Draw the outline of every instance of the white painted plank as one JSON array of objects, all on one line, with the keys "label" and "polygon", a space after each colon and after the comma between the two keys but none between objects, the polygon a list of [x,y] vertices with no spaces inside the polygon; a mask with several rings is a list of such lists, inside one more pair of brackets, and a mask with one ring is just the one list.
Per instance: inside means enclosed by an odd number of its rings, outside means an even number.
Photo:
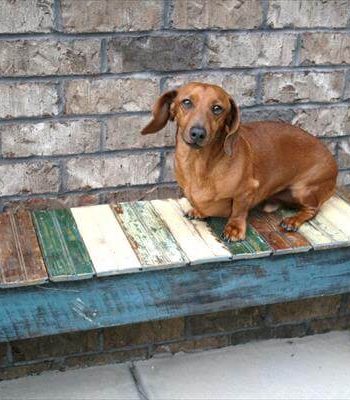
[{"label": "white painted plank", "polygon": [[[215,256],[217,261],[226,261],[232,259],[232,255],[231,253],[222,242],[218,240],[216,236],[214,235],[206,222],[202,220],[193,219],[191,222],[199,234],[206,243],[208,247],[210,247]],[[181,208],[184,213],[188,212],[191,208],[191,204],[189,202],[186,198],[182,198],[177,201]]]},{"label": "white painted plank", "polygon": [[346,235],[349,240],[350,238],[350,206],[343,200],[337,196],[333,196],[333,197],[326,201],[322,206],[319,212],[319,216],[321,216],[327,220]]},{"label": "white painted plank", "polygon": [[151,201],[153,206],[166,224],[178,243],[185,253],[191,264],[197,264],[216,261],[217,257],[198,233],[193,224],[183,216],[183,212],[176,200],[170,199],[166,200],[155,200]]},{"label": "white painted plank", "polygon": [[83,240],[86,246],[94,266],[97,276],[109,275],[140,270],[141,266],[140,262],[115,217],[114,213],[109,205],[92,206],[73,208],[71,210]]},{"label": "white painted plank", "polygon": [[314,225],[309,222],[305,222],[299,229],[299,232],[312,244],[313,248],[318,250],[322,249],[326,249],[332,246],[329,246],[334,243],[340,243],[338,242],[334,242],[331,237],[330,237],[324,232],[319,229],[317,229]]}]

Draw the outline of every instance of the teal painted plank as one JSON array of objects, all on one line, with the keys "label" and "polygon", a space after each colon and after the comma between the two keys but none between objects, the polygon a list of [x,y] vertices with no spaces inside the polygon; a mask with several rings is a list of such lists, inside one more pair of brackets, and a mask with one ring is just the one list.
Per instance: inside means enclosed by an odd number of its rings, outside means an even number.
[{"label": "teal painted plank", "polygon": [[118,220],[135,251],[143,268],[162,267],[174,267],[183,266],[189,263],[189,261],[182,250],[178,245],[174,237],[164,222],[160,217],[150,202],[121,203],[114,207],[116,211],[115,214]]},{"label": "teal painted plank", "polygon": [[73,279],[83,279],[92,277],[94,272],[91,260],[84,244],[81,238],[73,217],[71,211],[66,208],[61,210],[45,211],[34,211],[32,215],[37,234],[49,275],[51,281],[59,281]]},{"label": "teal painted plank", "polygon": [[46,290],[41,287],[31,287],[0,290],[0,342],[17,340],[62,333],[102,328],[155,320],[166,319],[275,303],[304,299],[310,297],[333,295],[349,292],[350,284],[350,248],[293,254],[249,260],[236,260],[232,262],[202,264],[188,268],[172,268],[132,274],[117,275],[106,278],[71,282],[62,282],[59,286],[52,283],[45,285]]},{"label": "teal painted plank", "polygon": [[[246,235],[246,239],[242,241],[232,242],[229,243],[225,241],[226,247],[230,250],[233,255],[233,259],[254,258],[267,256],[272,253],[272,249],[262,237],[258,233],[251,225],[248,225]],[[227,219],[221,218],[209,218],[207,222],[209,226],[217,236],[223,240],[223,234],[224,228],[227,222]]]}]

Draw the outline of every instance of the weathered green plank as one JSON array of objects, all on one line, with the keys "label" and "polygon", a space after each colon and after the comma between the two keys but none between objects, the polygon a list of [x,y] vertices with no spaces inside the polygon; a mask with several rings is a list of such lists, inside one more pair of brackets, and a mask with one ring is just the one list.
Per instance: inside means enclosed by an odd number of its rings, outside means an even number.
[{"label": "weathered green plank", "polygon": [[[233,259],[255,258],[259,257],[263,257],[272,254],[272,249],[251,225],[248,225],[246,235],[246,239],[242,241],[232,242],[224,242],[233,255]],[[209,226],[216,235],[223,240],[223,231],[225,226],[227,222],[227,219],[221,218],[209,218],[207,221]]]},{"label": "weathered green plank", "polygon": [[50,279],[54,281],[59,281],[73,279],[81,279],[88,278],[93,276],[93,266],[85,246],[81,238],[70,210],[66,209],[61,210],[47,211],[34,211],[32,215],[40,245],[49,275]]},{"label": "weathered green plank", "polygon": [[135,202],[131,203],[120,203],[114,207],[116,216],[130,242],[131,242],[143,268],[162,267],[174,267],[183,266],[189,263],[189,261],[182,250],[178,245],[174,237],[164,222],[160,217],[150,202]]}]

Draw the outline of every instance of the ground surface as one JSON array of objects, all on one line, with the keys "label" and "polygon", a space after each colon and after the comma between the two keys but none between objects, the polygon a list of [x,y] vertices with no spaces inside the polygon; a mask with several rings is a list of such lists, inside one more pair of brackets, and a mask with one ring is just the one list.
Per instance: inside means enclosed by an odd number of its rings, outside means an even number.
[{"label": "ground surface", "polygon": [[298,339],[271,340],[252,343],[211,351],[189,354],[179,354],[172,357],[168,356],[129,364],[103,366],[63,372],[45,373],[41,375],[0,383],[0,400],[26,400],[35,399],[66,400],[153,399],[328,399],[350,399],[350,332],[334,332]]}]

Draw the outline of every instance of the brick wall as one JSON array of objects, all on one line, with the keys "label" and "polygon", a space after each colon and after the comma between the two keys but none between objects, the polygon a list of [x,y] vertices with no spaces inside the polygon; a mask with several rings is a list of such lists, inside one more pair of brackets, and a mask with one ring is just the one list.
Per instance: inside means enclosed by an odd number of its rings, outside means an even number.
[{"label": "brick wall", "polygon": [[243,119],[281,119],[298,125],[318,136],[328,145],[337,158],[340,170],[339,183],[350,184],[350,0],[9,0],[1,0],[0,8],[0,208],[17,203],[38,207],[106,202],[113,198],[142,197],[156,187],[163,187],[169,195],[175,188],[171,165],[174,142],[174,126],[167,127],[161,134],[142,138],[138,132],[148,119],[150,109],[155,99],[163,90],[193,79],[220,84],[234,95],[242,109]]},{"label": "brick wall", "polygon": [[8,343],[0,343],[0,379],[10,379],[47,370],[61,370],[99,364],[130,361],[172,354],[180,351],[187,352],[198,351],[243,343],[253,340],[273,338],[290,338],[350,328],[350,295],[337,295],[260,307],[256,307],[167,320],[143,323],[92,331],[73,333]]}]

